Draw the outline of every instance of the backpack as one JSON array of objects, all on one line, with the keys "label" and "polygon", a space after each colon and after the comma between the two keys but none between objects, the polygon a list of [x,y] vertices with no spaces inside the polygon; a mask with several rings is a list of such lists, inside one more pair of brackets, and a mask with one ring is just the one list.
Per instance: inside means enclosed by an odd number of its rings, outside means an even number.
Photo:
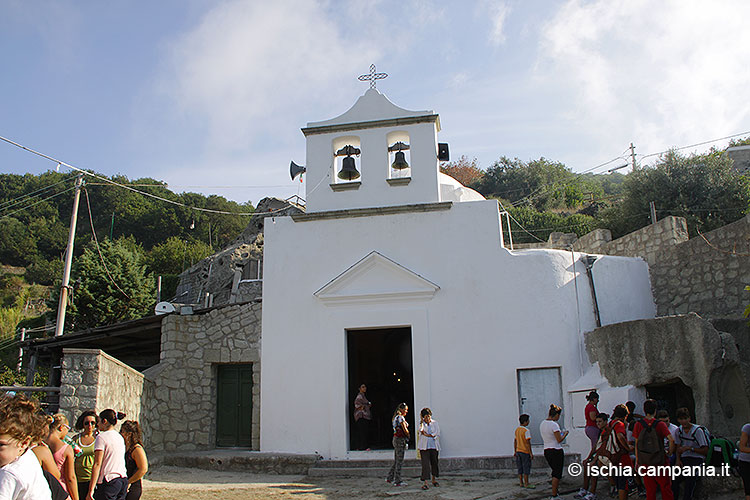
[{"label": "backpack", "polygon": [[600,463],[604,466],[618,464],[625,451],[618,441],[612,424],[608,424],[603,430],[598,442],[598,447],[596,451],[596,455]]},{"label": "backpack", "polygon": [[681,425],[678,429],[678,437],[680,438],[680,442],[684,444],[685,440],[694,442],[696,447],[700,447],[700,443],[696,437],[698,430],[702,431],[710,450],[710,443],[714,438],[705,426],[698,425],[691,434],[686,436],[683,432],[683,428]]},{"label": "backpack", "polygon": [[657,434],[656,426],[659,421],[655,420],[648,424],[644,418],[639,421],[642,428],[637,440],[638,452],[637,458],[639,465],[663,465],[666,461],[666,456],[663,444],[663,439]]},{"label": "backpack", "polygon": [[710,443],[708,453],[706,459],[706,465],[720,467],[724,464],[729,464],[731,468],[737,465],[735,457],[734,459],[735,446],[733,442],[724,438],[713,438]]}]

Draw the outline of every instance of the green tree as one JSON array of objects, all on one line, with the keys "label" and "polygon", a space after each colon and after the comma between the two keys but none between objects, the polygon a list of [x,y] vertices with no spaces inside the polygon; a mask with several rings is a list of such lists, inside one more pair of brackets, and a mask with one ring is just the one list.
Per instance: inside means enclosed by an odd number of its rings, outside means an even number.
[{"label": "green tree", "polygon": [[183,240],[175,236],[173,236],[158,244],[151,249],[145,256],[145,262],[149,270],[156,274],[180,274],[193,263],[200,261],[211,254],[212,250],[207,244],[201,241],[191,240]]},{"label": "green tree", "polygon": [[576,174],[572,173],[564,164],[542,158],[525,162],[517,158],[511,159],[503,157],[489,168],[476,186],[477,190],[486,197],[505,199],[514,204],[529,206],[540,211],[563,208],[572,208],[582,203],[585,197],[581,190]]},{"label": "green tree", "polygon": [[685,156],[676,151],[666,153],[654,167],[640,169],[628,175],[625,181],[622,202],[613,206],[602,214],[603,226],[608,227],[616,238],[650,224],[649,202],[654,201],[659,219],[668,215],[686,217],[690,237],[728,224],[739,219],[750,210],[750,179],[740,176],[731,170],[731,160],[720,151],[713,150],[706,154]]},{"label": "green tree", "polygon": [[[552,232],[576,233],[579,237],[595,229],[598,225],[595,218],[580,214],[564,215],[549,211],[541,212],[527,206],[509,208],[508,212],[512,215],[511,226],[514,243],[531,243],[547,240]],[[503,224],[504,237],[508,241],[507,225]]]},{"label": "green tree", "polygon": [[[68,307],[66,315],[66,329],[78,330],[130,320],[150,315],[155,301],[155,281],[152,274],[147,272],[144,260],[144,252],[132,237],[100,242],[101,257],[93,241],[86,246],[81,256],[77,258],[73,267],[71,283],[75,283],[71,302]],[[51,299],[50,309],[55,310],[60,293],[56,290]]]}]

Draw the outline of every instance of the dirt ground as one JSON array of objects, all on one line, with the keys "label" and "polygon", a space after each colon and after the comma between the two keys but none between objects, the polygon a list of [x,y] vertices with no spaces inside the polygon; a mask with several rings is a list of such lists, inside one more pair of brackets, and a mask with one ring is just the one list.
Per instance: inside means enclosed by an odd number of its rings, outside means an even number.
[{"label": "dirt ground", "polygon": [[[376,499],[392,498],[397,499],[488,500],[510,499],[527,500],[548,499],[551,494],[548,472],[532,471],[531,482],[536,485],[537,489],[521,489],[512,471],[485,472],[471,471],[446,475],[440,479],[440,487],[431,487],[426,491],[421,490],[421,481],[406,478],[409,485],[405,487],[394,487],[380,478],[323,478],[300,476],[265,475],[234,472],[222,472],[165,466],[153,469],[144,481],[142,500],[211,500],[228,499],[233,500],[292,499],[305,500]],[[565,477],[561,485],[560,494],[566,500],[571,500],[580,485],[580,481]],[[742,499],[742,491],[733,494],[711,495],[706,496],[718,500]],[[599,492],[599,499],[608,500],[608,496],[601,488]],[[641,500],[637,495],[631,495],[632,500]]]},{"label": "dirt ground", "polygon": [[[151,471],[144,482],[143,500],[185,500],[212,499],[250,500],[271,499],[325,500],[332,499],[375,499],[394,498],[407,500],[411,498],[457,500],[533,499],[548,498],[551,490],[548,481],[548,474],[539,473],[538,477],[532,474],[531,483],[537,483],[537,489],[521,489],[517,483],[517,477],[509,473],[476,473],[447,474],[440,479],[440,486],[423,491],[419,479],[407,479],[408,487],[395,487],[385,482],[383,478],[325,478],[298,476],[263,475],[233,472],[222,472],[172,467],[160,467]],[[565,486],[571,492],[567,497],[572,498],[573,484]]]}]

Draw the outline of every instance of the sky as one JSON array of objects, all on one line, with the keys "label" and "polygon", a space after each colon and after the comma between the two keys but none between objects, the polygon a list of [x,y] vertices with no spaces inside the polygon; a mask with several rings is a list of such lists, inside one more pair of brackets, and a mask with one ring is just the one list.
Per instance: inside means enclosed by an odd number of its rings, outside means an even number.
[{"label": "sky", "polygon": [[[438,1],[426,0],[361,0],[339,1],[179,0],[98,2],[93,0],[4,0],[0,1],[0,135],[82,169],[134,179],[148,177],[167,182],[175,192],[194,191],[255,204],[265,196],[304,195],[304,185],[289,178],[289,162],[305,163],[305,139],[300,129],[310,122],[326,120],[347,111],[369,86],[356,78],[373,64],[389,78],[378,81],[377,88],[400,108],[437,111],[441,121],[440,142],[449,142],[452,160],[464,155],[486,169],[501,156],[561,161],[577,173],[613,160],[596,173],[627,163],[631,141],[642,166],[657,159],[645,155],[750,131],[750,29],[750,2],[743,0],[694,1],[690,0],[517,0]],[[37,174],[55,168],[56,164],[0,141],[0,173]],[[685,150],[700,153],[711,146],[726,147],[727,139]]]}]

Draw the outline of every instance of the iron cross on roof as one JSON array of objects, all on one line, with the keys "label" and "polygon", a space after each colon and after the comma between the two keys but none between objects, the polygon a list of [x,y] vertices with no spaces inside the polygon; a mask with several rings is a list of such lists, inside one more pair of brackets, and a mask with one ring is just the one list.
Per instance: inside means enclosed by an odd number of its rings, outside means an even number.
[{"label": "iron cross on roof", "polygon": [[380,79],[384,79],[389,75],[386,73],[376,73],[376,66],[373,64],[371,64],[369,70],[370,68],[370,73],[361,75],[358,78],[359,81],[369,81],[371,90],[376,88],[376,81]]}]

